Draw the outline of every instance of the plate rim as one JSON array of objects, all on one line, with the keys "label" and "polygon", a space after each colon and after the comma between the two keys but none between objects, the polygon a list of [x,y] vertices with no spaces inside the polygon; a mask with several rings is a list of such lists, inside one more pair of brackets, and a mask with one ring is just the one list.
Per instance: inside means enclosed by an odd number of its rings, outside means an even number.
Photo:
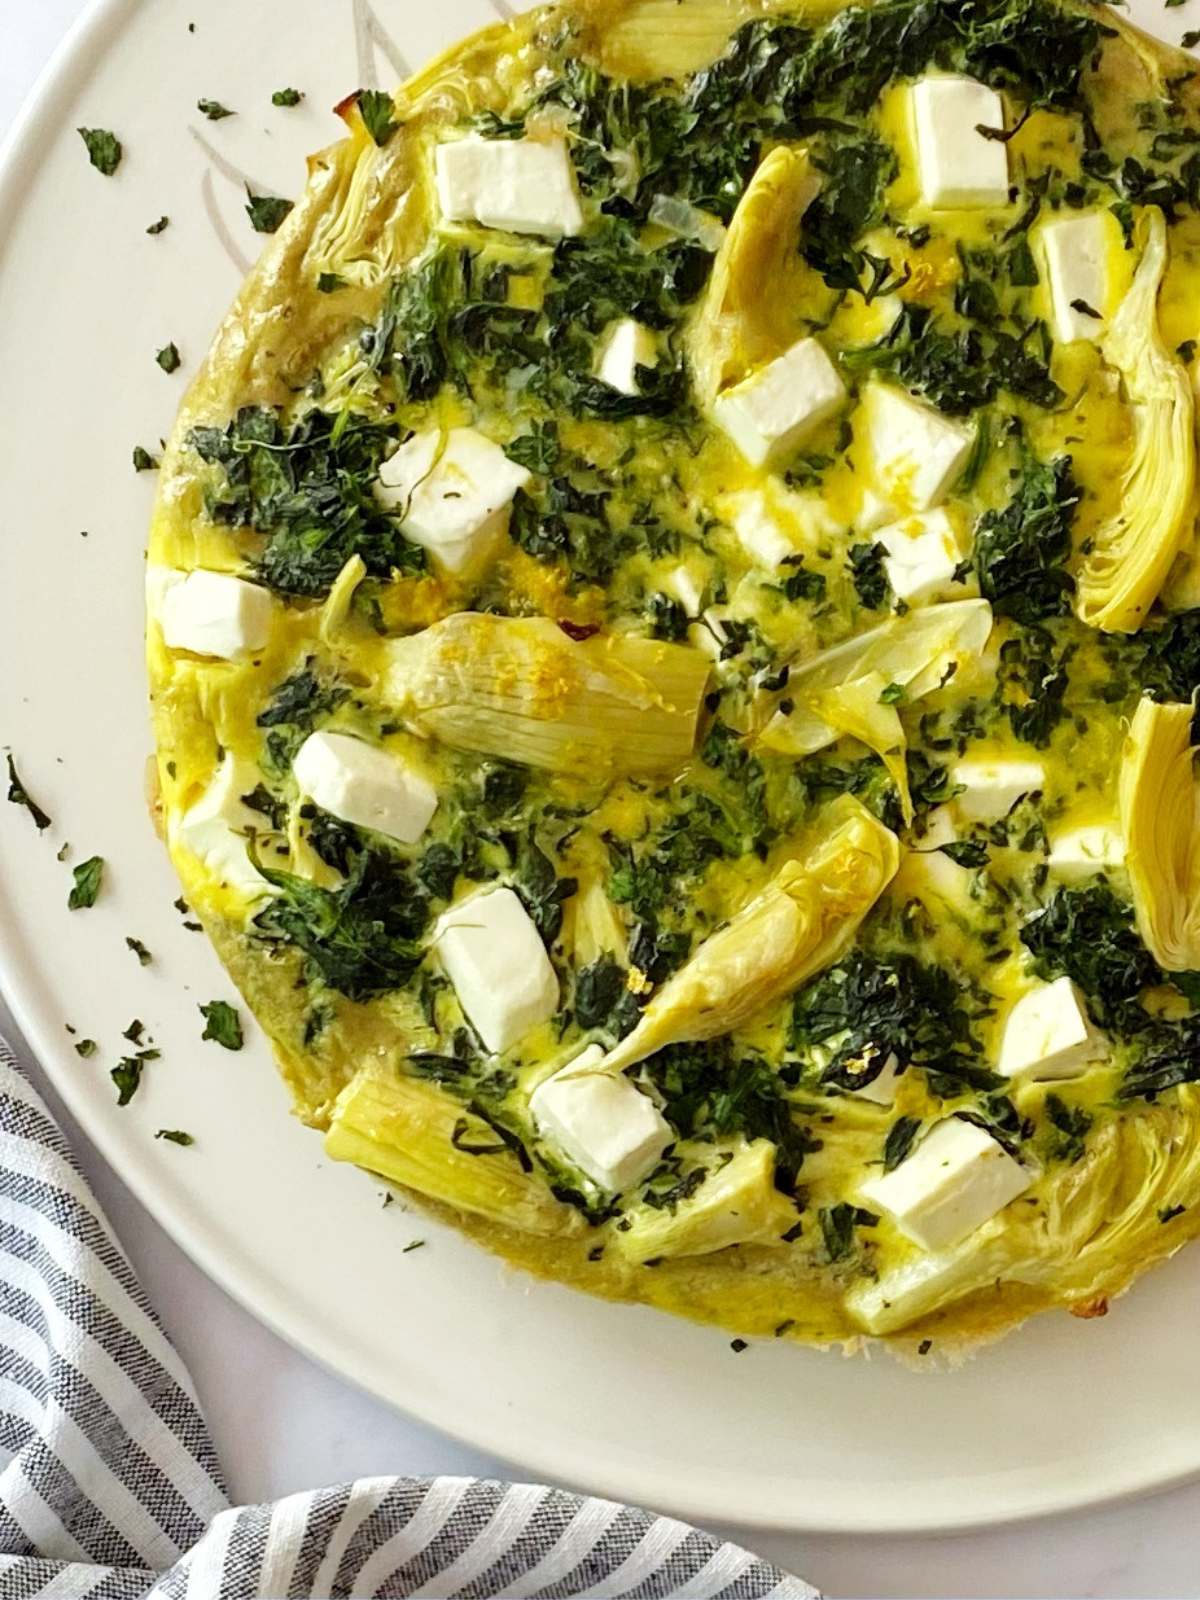
[{"label": "plate rim", "polygon": [[[914,1517],[892,1502],[892,1510],[825,1507],[816,1518],[772,1504],[757,1511],[744,1504],[732,1512],[715,1486],[675,1490],[652,1468],[645,1473],[622,1466],[620,1483],[610,1470],[568,1453],[566,1442],[534,1444],[518,1456],[511,1452],[512,1429],[471,1422],[470,1402],[423,1402],[419,1394],[399,1395],[383,1374],[356,1366],[323,1323],[314,1327],[288,1293],[272,1284],[255,1281],[247,1259],[220,1250],[201,1212],[183,1205],[159,1183],[153,1166],[139,1160],[135,1141],[112,1122],[94,1122],[86,1085],[68,1070],[67,1049],[37,998],[40,974],[36,957],[13,932],[13,920],[0,916],[0,991],[30,1052],[86,1138],[189,1260],[242,1308],[296,1350],[364,1393],[469,1447],[483,1450],[520,1469],[614,1499],[648,1505],[685,1519],[768,1533],[820,1535],[929,1535],[991,1530],[1126,1502],[1200,1479],[1200,1441],[1158,1472],[1146,1457],[1140,1469],[1108,1467],[1099,1480],[1061,1476],[1056,1485],[1024,1486],[1002,1506]],[[35,162],[38,137],[56,131],[55,103],[73,97],[88,74],[88,58],[115,45],[121,28],[140,8],[143,0],[89,0],[49,57],[0,144],[0,252],[11,248],[12,223]]]}]

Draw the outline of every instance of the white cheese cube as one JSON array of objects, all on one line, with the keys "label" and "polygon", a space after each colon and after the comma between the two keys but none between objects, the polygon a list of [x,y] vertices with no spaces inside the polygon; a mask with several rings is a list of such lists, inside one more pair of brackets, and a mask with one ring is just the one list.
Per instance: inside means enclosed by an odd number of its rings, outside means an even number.
[{"label": "white cheese cube", "polygon": [[609,323],[601,335],[597,348],[595,374],[600,381],[624,394],[632,396],[640,392],[637,376],[637,367],[652,368],[658,364],[658,346],[653,331],[633,318],[626,317]]},{"label": "white cheese cube", "polygon": [[995,129],[1004,128],[1004,105],[998,92],[972,79],[953,75],[930,75],[912,84],[911,95],[921,196],[926,205],[935,209],[997,207],[1007,204],[1009,184],[1007,147],[1004,142],[987,138],[978,131],[980,126]]},{"label": "white cheese cube", "polygon": [[160,623],[165,643],[170,647],[230,661],[263,648],[269,640],[276,603],[266,589],[230,574],[195,568],[180,582],[167,584],[160,600]]},{"label": "white cheese cube", "polygon": [[415,843],[425,831],[437,807],[438,799],[435,788],[419,773],[391,753],[346,734],[318,730],[303,742],[293,761],[292,773],[301,791],[321,809],[346,822],[376,831],[405,843]]},{"label": "white cheese cube", "polygon": [[955,572],[961,560],[961,550],[956,527],[944,509],[938,508],[897,522],[878,531],[874,539],[888,551],[883,564],[891,587],[897,598],[912,606],[944,595],[953,585]]},{"label": "white cheese cube", "polygon": [[865,1204],[888,1214],[905,1235],[927,1251],[949,1248],[968,1236],[1029,1187],[1032,1175],[981,1127],[953,1116],[937,1124],[898,1168],[860,1183],[859,1192]]},{"label": "white cheese cube", "polygon": [[[1043,224],[1037,232],[1048,280],[1053,335],[1061,343],[1082,340],[1098,340],[1105,328],[1110,296],[1110,253],[1114,245],[1113,231],[1120,228],[1110,213],[1095,210],[1060,216]],[[1082,306],[1100,314],[1096,317]]]},{"label": "white cheese cube", "polygon": [[435,152],[435,181],[441,214],[448,221],[478,222],[483,226],[556,239],[582,232],[584,220],[574,169],[563,138],[498,140],[471,136],[437,145]]},{"label": "white cheese cube", "polygon": [[1060,879],[1069,882],[1078,882],[1090,876],[1122,867],[1125,861],[1125,848],[1123,836],[1117,828],[1107,824],[1094,824],[1063,831],[1050,838],[1047,864],[1050,872]]},{"label": "white cheese cube", "polygon": [[428,550],[443,569],[459,576],[476,571],[493,555],[506,530],[514,494],[530,481],[530,471],[510,460],[501,447],[471,427],[456,427],[445,433],[436,428],[416,433],[380,465],[376,494],[381,503],[399,512],[401,530],[408,539]]},{"label": "white cheese cube", "polygon": [[1041,763],[1032,761],[967,758],[954,764],[950,771],[951,782],[962,791],[955,796],[952,803],[959,817],[972,821],[988,821],[1004,818],[1022,797],[1043,789],[1045,784],[1045,770]]},{"label": "white cheese cube", "polygon": [[1004,1027],[996,1070],[1005,1077],[1023,1075],[1035,1082],[1078,1077],[1094,1062],[1108,1056],[1106,1039],[1091,1023],[1079,991],[1070,978],[1063,976],[1048,983],[1042,983],[1021,997],[1011,1009]]},{"label": "white cheese cube", "polygon": [[752,466],[763,466],[772,456],[782,456],[799,444],[803,437],[834,414],[844,403],[846,391],[840,375],[819,340],[810,337],[799,340],[787,351],[718,396],[713,407],[713,418]]},{"label": "white cheese cube", "polygon": [[889,1106],[893,1104],[899,1079],[901,1075],[899,1059],[894,1052],[889,1052],[881,1070],[876,1077],[866,1084],[851,1091],[855,1098],[883,1106]]},{"label": "white cheese cube", "polygon": [[437,954],[464,1011],[489,1053],[503,1053],[555,1013],[559,1000],[559,983],[536,927],[517,894],[509,887],[488,887],[471,894],[444,913],[436,925],[434,942]]},{"label": "white cheese cube", "polygon": [[733,529],[747,556],[757,565],[772,571],[783,562],[785,558],[796,553],[796,546],[773,513],[764,495],[757,491],[748,491],[730,497],[727,506],[732,518]]},{"label": "white cheese cube", "polygon": [[251,863],[247,850],[247,836],[252,832],[262,833],[269,830],[268,818],[244,804],[241,796],[252,792],[261,780],[256,769],[227,753],[201,797],[180,818],[175,831],[175,841],[200,860],[221,883],[250,898],[271,894],[271,887]]},{"label": "white cheese cube", "polygon": [[901,514],[927,511],[945,499],[963,469],[975,438],[973,426],[947,417],[893,385],[880,381],[868,384],[862,404],[865,439],[875,491]]},{"label": "white cheese cube", "polygon": [[595,1063],[602,1055],[595,1046],[540,1085],[531,1098],[531,1110],[540,1133],[599,1188],[610,1193],[622,1193],[652,1172],[675,1135],[651,1099],[622,1074],[608,1073]]}]

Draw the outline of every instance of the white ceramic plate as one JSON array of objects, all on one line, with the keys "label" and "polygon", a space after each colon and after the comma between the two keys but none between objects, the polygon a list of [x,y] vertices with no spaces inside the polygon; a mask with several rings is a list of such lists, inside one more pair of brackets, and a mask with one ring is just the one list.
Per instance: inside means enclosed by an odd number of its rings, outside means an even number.
[{"label": "white ceramic plate", "polygon": [[[74,31],[23,119],[0,167],[0,297],[5,401],[0,418],[0,630],[4,664],[0,732],[55,826],[40,838],[21,809],[0,804],[0,968],[16,1016],[68,1104],[115,1167],[204,1269],[294,1344],[391,1402],[532,1472],[700,1518],[805,1530],[939,1530],[1058,1510],[1165,1484],[1200,1469],[1200,1387],[1194,1380],[1200,1249],[1155,1274],[1104,1322],[1043,1319],[953,1374],[917,1375],[893,1365],[761,1344],[736,1355],[722,1334],[531,1282],[399,1206],[384,1207],[368,1178],[324,1162],[318,1137],[292,1121],[261,1036],[236,1056],[202,1041],[197,1004],[230,991],[207,941],[181,927],[172,872],[148,825],[142,793],[148,738],[142,669],[141,563],[154,477],[131,470],[132,445],[154,447],[258,243],[243,213],[242,175],[260,192],[294,195],[303,181],[303,156],[339,133],[327,108],[354,86],[390,81],[505,8],[501,0],[255,0],[106,0]],[[108,1074],[132,1017],[143,1018],[163,1051],[131,1106],[118,1111]],[[92,911],[66,911],[71,863],[95,852],[111,863],[102,900]],[[113,127],[127,152],[114,180],[90,170],[76,126]],[[1134,2],[1147,24],[1184,29],[1187,13]],[[194,111],[199,96],[218,98],[239,115],[211,124]],[[183,352],[183,371],[166,377],[153,357],[171,339]],[[273,109],[271,91],[292,84],[307,94],[299,109]],[[90,1061],[75,1055],[66,1022],[102,1044]],[[189,1150],[152,1138],[161,1126],[192,1132]],[[155,961],[141,969],[124,937],[143,939]],[[166,212],[171,226],[153,238],[144,229]]]}]

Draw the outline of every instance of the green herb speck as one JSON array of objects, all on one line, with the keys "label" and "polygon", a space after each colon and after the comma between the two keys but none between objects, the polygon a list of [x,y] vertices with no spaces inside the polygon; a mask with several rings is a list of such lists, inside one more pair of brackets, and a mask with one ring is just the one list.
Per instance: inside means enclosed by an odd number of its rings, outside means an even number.
[{"label": "green herb speck", "polygon": [[203,1040],[213,1040],[227,1049],[236,1051],[242,1048],[244,1041],[239,1015],[233,1006],[223,1000],[215,1000],[207,1004],[200,1004],[199,1009],[204,1017],[206,1025],[201,1036]]},{"label": "green herb speck", "polygon": [[74,867],[73,872],[73,885],[68,898],[68,907],[72,910],[92,907],[95,903],[101,887],[105,863],[103,858],[94,856]]},{"label": "green herb speck", "polygon": [[86,146],[91,165],[105,176],[112,176],[116,171],[122,158],[123,150],[121,143],[112,132],[102,129],[92,129],[80,127],[78,131]]}]

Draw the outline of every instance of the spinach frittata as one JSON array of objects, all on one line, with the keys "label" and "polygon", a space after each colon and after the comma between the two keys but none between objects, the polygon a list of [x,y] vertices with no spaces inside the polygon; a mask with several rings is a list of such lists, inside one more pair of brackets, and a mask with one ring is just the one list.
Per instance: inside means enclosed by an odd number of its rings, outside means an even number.
[{"label": "spinach frittata", "polygon": [[311,159],[308,187],[247,282],[186,401],[164,458],[150,550],[148,643],[164,829],[187,895],[274,1046],[300,1116],[323,1133],[327,1152],[385,1177],[517,1264],[601,1295],[641,1301],[751,1334],[959,1349],[1052,1305],[1090,1316],[1200,1227],[1200,884],[1191,722],[1200,673],[1200,575],[1193,563],[1195,358],[1200,329],[1200,82],[1190,58],[1145,39],[1106,8],[1044,0],[783,0],[565,0],[470,39],[396,92],[348,99],[345,140]]}]

